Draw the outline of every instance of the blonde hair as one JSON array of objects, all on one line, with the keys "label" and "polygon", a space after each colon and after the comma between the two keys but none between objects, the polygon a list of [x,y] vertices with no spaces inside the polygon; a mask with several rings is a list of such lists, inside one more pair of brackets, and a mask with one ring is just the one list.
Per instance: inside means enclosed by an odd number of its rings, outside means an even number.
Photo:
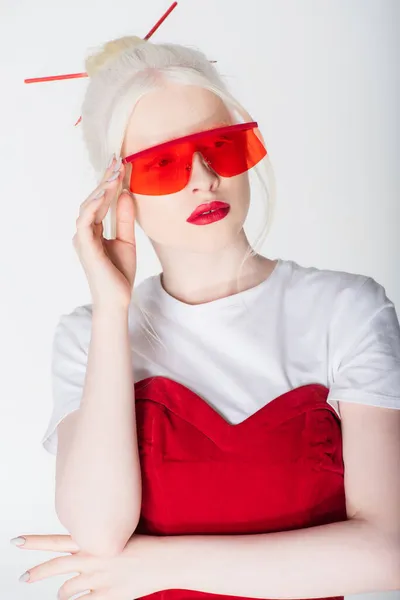
[{"label": "blonde hair", "polygon": [[[105,43],[100,49],[88,54],[85,63],[86,71],[89,76],[89,81],[81,112],[83,137],[91,163],[100,182],[112,152],[120,156],[127,126],[132,112],[139,99],[150,91],[156,89],[164,79],[185,85],[197,85],[209,90],[221,98],[227,107],[239,116],[238,122],[245,122],[254,120],[239,102],[232,96],[215,67],[202,52],[195,48],[174,44],[155,44],[135,36],[126,36]],[[264,208],[266,216],[260,233],[254,243],[254,247],[249,246],[245,254],[237,275],[237,290],[239,274],[245,261],[251,256],[256,254],[256,250],[264,241],[269,231],[274,210],[276,197],[274,172],[268,154],[253,168],[267,200],[264,204]],[[111,203],[110,208],[103,222],[105,238],[116,238],[116,204],[123,187],[122,182]],[[154,330],[146,314],[146,310],[140,306],[132,289],[132,300]],[[256,131],[257,135],[264,141],[260,133]],[[156,339],[161,343],[155,332]]]}]

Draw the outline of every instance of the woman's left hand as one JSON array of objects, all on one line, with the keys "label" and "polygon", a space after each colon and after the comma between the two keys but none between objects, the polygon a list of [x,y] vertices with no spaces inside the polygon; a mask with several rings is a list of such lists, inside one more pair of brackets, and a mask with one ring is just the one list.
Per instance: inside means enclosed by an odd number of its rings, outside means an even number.
[{"label": "woman's left hand", "polygon": [[171,565],[166,560],[168,554],[164,550],[162,543],[163,537],[133,534],[122,551],[116,555],[108,557],[97,557],[81,551],[70,535],[24,535],[26,542],[20,549],[51,551],[65,553],[70,553],[70,556],[61,556],[40,564],[29,569],[29,578],[28,583],[33,583],[52,576],[76,572],[80,574],[68,580],[61,586],[58,596],[59,600],[67,600],[76,594],[91,590],[87,596],[89,600],[130,600],[170,588],[167,583],[171,576]]}]

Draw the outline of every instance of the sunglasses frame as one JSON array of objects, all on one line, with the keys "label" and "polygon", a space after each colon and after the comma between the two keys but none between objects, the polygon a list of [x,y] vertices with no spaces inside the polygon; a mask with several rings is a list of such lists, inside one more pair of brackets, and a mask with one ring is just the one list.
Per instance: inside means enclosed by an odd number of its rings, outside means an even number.
[{"label": "sunglasses frame", "polygon": [[219,127],[217,128],[205,130],[167,141],[150,147],[132,154],[122,159],[122,163],[127,164],[133,162],[134,160],[147,154],[151,154],[155,149],[159,150],[163,150],[169,146],[188,141],[196,140],[211,133],[218,134],[254,129],[258,127],[258,123],[254,121],[246,123],[241,123]]}]

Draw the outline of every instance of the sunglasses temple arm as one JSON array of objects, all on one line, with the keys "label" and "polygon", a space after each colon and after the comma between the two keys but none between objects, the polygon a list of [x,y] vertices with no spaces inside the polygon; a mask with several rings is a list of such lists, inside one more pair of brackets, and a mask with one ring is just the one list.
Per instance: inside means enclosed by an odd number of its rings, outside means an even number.
[{"label": "sunglasses temple arm", "polygon": [[[242,107],[238,110],[239,112],[246,122],[253,122],[255,119]],[[265,148],[266,146],[265,141],[258,127],[257,126],[254,130],[255,135],[259,138]]]}]

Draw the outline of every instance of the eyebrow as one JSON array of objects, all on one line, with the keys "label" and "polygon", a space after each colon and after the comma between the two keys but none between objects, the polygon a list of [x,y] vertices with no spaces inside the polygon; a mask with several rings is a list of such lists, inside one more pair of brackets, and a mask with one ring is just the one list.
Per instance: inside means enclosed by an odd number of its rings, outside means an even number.
[{"label": "eyebrow", "polygon": [[251,127],[258,126],[257,122],[251,122],[247,123],[238,123],[226,125],[221,126],[216,128],[214,127],[207,129],[202,130],[191,134],[187,134],[179,137],[170,139],[159,144],[154,145],[127,155],[122,160],[125,165],[128,162],[132,162],[129,159],[136,155],[142,157],[147,155],[151,153],[155,148],[160,147],[160,149],[167,147],[174,142],[188,137],[192,137],[197,138],[210,131],[224,130],[228,127],[235,127],[235,129],[239,129]]},{"label": "eyebrow", "polygon": [[150,150],[158,146],[161,146],[170,142],[196,134],[200,134],[204,132],[236,124],[237,123],[233,123],[226,119],[216,122],[214,122],[211,126],[207,127],[205,123],[202,124],[200,130],[198,125],[189,131],[187,130],[179,134],[181,135],[174,135],[165,139],[150,138],[146,143],[144,147],[133,152],[129,152],[126,154],[126,158],[138,153],[146,151],[148,149]]}]

